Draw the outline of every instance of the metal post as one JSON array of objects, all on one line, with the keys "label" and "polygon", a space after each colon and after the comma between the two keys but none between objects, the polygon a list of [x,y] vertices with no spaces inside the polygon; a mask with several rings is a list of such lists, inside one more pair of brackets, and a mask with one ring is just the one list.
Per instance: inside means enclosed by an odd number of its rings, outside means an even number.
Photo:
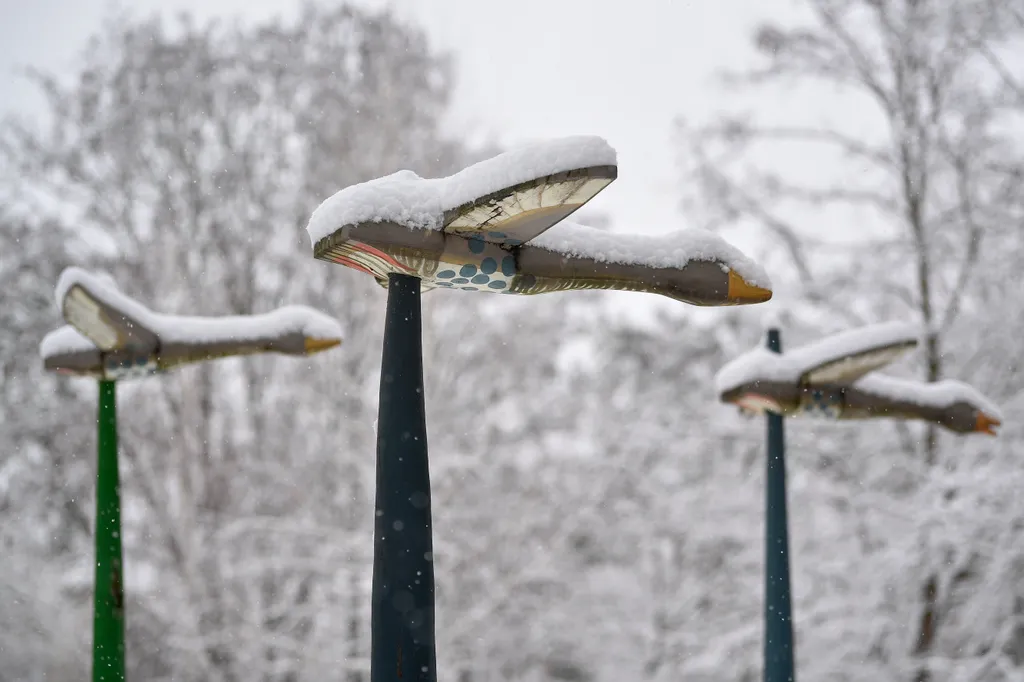
[{"label": "metal post", "polygon": [[[763,675],[764,682],[795,682],[794,643],[792,623],[787,507],[784,426],[784,416],[768,412],[767,417],[766,513],[765,602],[764,668]],[[781,353],[781,342],[779,329],[769,329],[767,343],[769,351]]]},{"label": "metal post", "polygon": [[371,603],[371,682],[437,682],[436,668],[434,586],[430,493],[423,382],[421,329],[420,280],[409,275],[390,275],[383,347],[377,439],[377,457],[373,579]]},{"label": "metal post", "polygon": [[96,489],[94,609],[93,654],[93,682],[120,682],[125,679],[122,556],[116,410],[116,382],[102,379],[99,383],[97,484]]}]

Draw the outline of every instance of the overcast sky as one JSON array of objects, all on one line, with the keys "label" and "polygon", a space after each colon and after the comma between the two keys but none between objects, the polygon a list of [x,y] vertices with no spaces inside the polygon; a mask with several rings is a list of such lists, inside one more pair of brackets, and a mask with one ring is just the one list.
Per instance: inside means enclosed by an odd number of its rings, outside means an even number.
[{"label": "overcast sky", "polygon": [[[769,17],[783,23],[798,17],[797,0],[360,0],[363,5],[389,5],[401,15],[424,26],[437,47],[455,52],[458,66],[458,88],[453,116],[460,129],[493,135],[503,142],[576,134],[596,134],[607,138],[619,153],[619,179],[592,203],[613,215],[617,229],[657,234],[686,227],[676,206],[678,181],[671,142],[672,119],[680,115],[691,119],[707,117],[724,103],[714,75],[723,68],[742,66],[753,58],[748,41],[755,24]],[[8,112],[38,110],[39,100],[15,71],[28,64],[60,73],[69,73],[85,40],[118,5],[107,0],[0,0],[0,107]],[[202,18],[220,14],[258,18],[293,12],[297,4],[290,0],[134,0],[120,3],[138,14],[189,10]]]},{"label": "overcast sky", "polygon": [[[424,26],[438,47],[454,51],[458,58],[459,86],[454,115],[460,124],[509,142],[578,133],[598,134],[608,139],[620,152],[620,178],[599,200],[598,206],[613,212],[621,228],[657,233],[680,227],[673,187],[677,182],[669,143],[674,116],[703,117],[714,110],[720,98],[712,78],[719,68],[740,66],[751,57],[747,42],[753,25],[768,16],[784,20],[795,13],[792,0],[515,0],[362,0],[362,4],[389,5]],[[39,104],[32,91],[15,73],[19,66],[31,65],[61,72],[69,71],[86,39],[116,5],[105,0],[0,0],[0,101],[5,109],[25,111]],[[138,13],[192,11],[198,15],[231,14],[258,18],[291,12],[297,3],[287,0],[134,0],[126,5]]]}]

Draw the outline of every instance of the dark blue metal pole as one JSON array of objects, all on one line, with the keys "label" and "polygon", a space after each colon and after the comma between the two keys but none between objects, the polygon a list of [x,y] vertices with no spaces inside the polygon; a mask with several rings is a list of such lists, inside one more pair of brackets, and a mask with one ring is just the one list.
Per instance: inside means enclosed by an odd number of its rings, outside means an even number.
[{"label": "dark blue metal pole", "polygon": [[389,278],[388,299],[384,335],[377,437],[376,489],[373,578],[371,604],[371,682],[437,682],[436,665],[434,587],[430,492],[423,384],[420,283],[417,277],[391,274]]},{"label": "dark blue metal pole", "polygon": [[[766,556],[764,661],[763,682],[795,682],[794,643],[792,623],[787,507],[784,426],[784,419],[780,414],[767,413],[766,515]],[[767,343],[770,351],[782,353],[779,329],[769,329]]]}]

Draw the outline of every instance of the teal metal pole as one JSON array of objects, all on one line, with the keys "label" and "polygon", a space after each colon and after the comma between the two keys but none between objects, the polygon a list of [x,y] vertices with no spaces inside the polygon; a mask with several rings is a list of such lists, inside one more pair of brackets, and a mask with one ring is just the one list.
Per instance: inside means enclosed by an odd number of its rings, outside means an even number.
[{"label": "teal metal pole", "polygon": [[376,487],[373,577],[371,600],[371,682],[437,682],[436,668],[434,571],[432,549],[431,502],[424,399],[421,326],[420,281],[417,277],[392,274],[389,278],[388,297],[383,346],[377,438]]},{"label": "teal metal pole", "polygon": [[116,409],[116,382],[102,379],[99,383],[97,482],[96,493],[94,614],[92,679],[96,682],[122,682],[125,678],[122,555]]},{"label": "teal metal pole", "polygon": [[[794,643],[792,624],[785,458],[784,416],[768,412],[767,417],[766,514],[766,554],[764,665],[763,682],[795,682]],[[769,351],[782,353],[779,329],[769,329],[767,343]]]}]

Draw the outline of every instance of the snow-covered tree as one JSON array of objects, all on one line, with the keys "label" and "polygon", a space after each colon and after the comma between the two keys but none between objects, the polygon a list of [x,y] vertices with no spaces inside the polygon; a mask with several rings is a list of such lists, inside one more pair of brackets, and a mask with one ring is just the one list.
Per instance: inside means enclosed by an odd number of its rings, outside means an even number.
[{"label": "snow-covered tree", "polygon": [[84,557],[89,544],[92,397],[86,387],[40,377],[38,357],[28,349],[55,320],[51,293],[57,268],[68,261],[109,270],[130,294],[168,313],[217,314],[261,312],[290,301],[317,305],[344,319],[349,329],[344,356],[290,366],[268,359],[229,361],[120,387],[128,591],[146,606],[128,615],[129,667],[149,680],[161,670],[177,679],[293,679],[304,657],[334,665],[351,653],[326,646],[309,651],[306,643],[327,637],[317,625],[326,613],[360,618],[350,586],[367,569],[372,503],[373,387],[380,319],[373,313],[382,291],[312,261],[302,229],[313,206],[340,186],[408,166],[427,174],[444,171],[465,157],[463,148],[440,134],[450,83],[445,59],[431,52],[422,34],[389,16],[345,6],[327,10],[308,5],[294,22],[235,26],[151,20],[117,22],[94,40],[73,83],[39,77],[49,107],[46,125],[10,124],[2,138],[17,184],[7,195],[13,230],[4,229],[4,272],[19,304],[3,313],[20,316],[5,328],[3,361],[20,380],[3,387],[18,410],[3,416],[37,431],[21,439],[5,467],[41,479],[37,489],[20,489],[17,508],[30,528],[49,518],[63,533],[75,528],[82,539],[74,551]]},{"label": "snow-covered tree", "polygon": [[[339,317],[348,331],[341,349],[303,362],[258,358],[224,361],[120,386],[129,666],[138,680],[367,680],[375,422],[384,291],[357,273],[314,261],[303,228],[316,205],[342,187],[409,166],[425,177],[445,175],[480,154],[441,134],[450,84],[446,66],[418,31],[382,14],[344,7],[306,10],[293,22],[234,25],[129,21],[111,26],[93,43],[74,82],[41,79],[50,104],[47,120],[7,126],[0,138],[0,283],[12,304],[0,307],[0,537],[3,547],[0,659],[23,679],[79,677],[88,665],[95,390],[91,382],[43,376],[35,348],[59,320],[50,291],[68,263],[110,270],[128,294],[165,313],[260,313],[288,302],[312,305]],[[526,299],[435,290],[424,297],[425,384],[433,483],[440,678],[452,682],[601,682],[625,679],[759,679],[763,566],[763,425],[717,403],[712,377],[722,365],[760,341],[757,314],[734,308],[696,319],[684,307],[645,326],[615,318],[601,292],[570,292]],[[751,151],[773,182],[731,173],[710,146],[692,147],[712,223],[741,216],[774,230],[786,252],[765,254],[779,293],[793,303],[782,320],[786,348],[862,323],[923,319],[916,254],[925,253],[935,322],[940,376],[968,380],[1001,405],[1006,416],[999,440],[978,445],[940,436],[929,466],[927,440],[910,428],[792,421],[788,428],[795,621],[800,677],[842,680],[914,679],[925,668],[938,680],[1011,680],[1023,670],[1020,467],[1021,284],[1016,272],[1022,213],[1012,182],[1012,130],[994,124],[1017,105],[995,63],[1013,64],[1004,46],[1014,15],[1002,14],[994,34],[979,13],[1012,5],[960,4],[977,49],[947,66],[989,76],[953,79],[937,129],[913,115],[931,94],[893,118],[875,106],[867,131],[824,129],[809,136],[879,162],[862,166],[835,163],[843,195],[789,187],[795,179]],[[874,49],[890,15],[902,39],[885,45],[876,76],[890,88],[916,68],[931,39],[902,40],[915,26],[936,39],[953,3],[839,3],[809,3],[821,16],[807,31],[762,31],[768,78],[848,46]],[[864,221],[887,247],[856,234],[839,248],[791,202],[774,214],[767,197],[809,198],[825,213],[854,199],[854,187],[867,205],[896,201]],[[777,120],[726,127],[726,143],[805,136]],[[922,163],[916,146],[902,162],[893,121],[942,140]],[[967,216],[938,211],[968,204],[983,238],[972,257]],[[926,250],[919,252],[906,206],[921,201]],[[929,176],[929,191],[907,194],[902,167]],[[824,21],[844,9],[876,23]],[[927,348],[917,378],[929,377]]]},{"label": "snow-covered tree", "polygon": [[[797,26],[766,25],[758,29],[753,44],[763,60],[757,69],[728,77],[738,100],[754,111],[752,116],[727,115],[711,125],[680,125],[685,172],[697,188],[688,205],[707,208],[701,217],[714,225],[755,226],[768,235],[781,270],[795,273],[784,290],[793,298],[789,328],[799,336],[891,319],[920,321],[931,329],[920,355],[919,378],[932,382],[948,377],[968,380],[1001,402],[1016,398],[1015,376],[1021,353],[1015,341],[1017,275],[1005,256],[1021,249],[1021,155],[1019,86],[1012,66],[1024,39],[1022,3],[843,0],[806,0],[805,23]],[[999,512],[966,526],[954,521],[956,500],[970,499],[987,513],[993,491],[973,463],[980,459],[991,477],[1017,480],[1017,470],[998,453],[1017,447],[1013,429],[996,444],[967,444],[936,432],[898,426],[892,431],[850,434],[850,451],[867,454],[869,463],[857,464],[865,490],[858,505],[882,492],[886,513],[872,515],[889,526],[863,567],[872,566],[877,613],[852,645],[885,667],[885,677],[909,679],[1001,679],[1019,666],[998,644],[1018,617],[1007,613],[1000,623],[982,626],[974,619],[974,601],[986,603],[996,567],[1018,560],[1016,549],[996,546],[980,528],[999,535],[1019,522]],[[758,107],[753,98],[766,92],[786,92],[791,101],[806,102],[806,109]],[[1024,592],[1003,582],[1008,603]]]}]

